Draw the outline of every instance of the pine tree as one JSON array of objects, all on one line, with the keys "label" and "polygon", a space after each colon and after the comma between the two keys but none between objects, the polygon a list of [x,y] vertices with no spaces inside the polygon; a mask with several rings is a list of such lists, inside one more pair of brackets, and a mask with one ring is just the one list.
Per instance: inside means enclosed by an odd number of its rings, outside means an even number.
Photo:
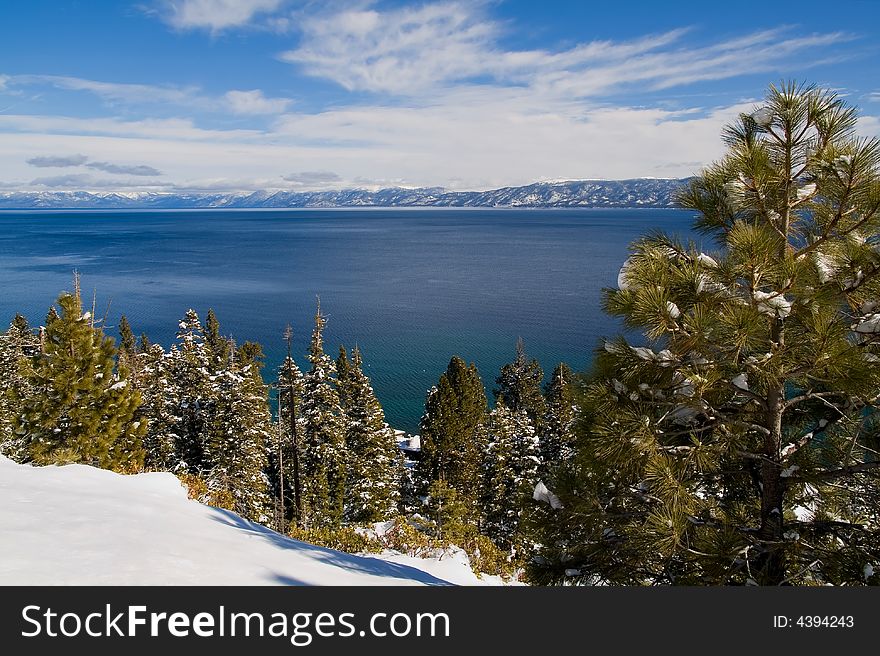
[{"label": "pine tree", "polygon": [[345,448],[345,426],[333,375],[335,371],[333,360],[323,351],[323,333],[327,320],[321,313],[319,303],[315,318],[315,323],[308,357],[311,368],[304,378],[302,410],[303,424],[302,457],[303,481],[303,523],[305,527],[334,527],[339,525],[343,518],[347,460]]},{"label": "pine tree", "polygon": [[552,480],[552,471],[562,462],[568,460],[574,455],[575,440],[574,429],[578,408],[576,400],[574,376],[570,368],[564,363],[560,363],[554,370],[546,391],[546,411],[540,436],[540,449],[541,465],[539,473],[541,480],[548,482]]},{"label": "pine tree", "polygon": [[352,366],[348,359],[346,348],[340,344],[339,353],[335,362],[336,378],[336,387],[339,398],[340,406],[344,412],[347,411],[353,391],[352,370]]},{"label": "pine tree", "polygon": [[125,315],[122,314],[119,325],[120,343],[119,348],[120,354],[124,354],[129,359],[133,358],[136,352],[136,341],[130,325]]},{"label": "pine tree", "polygon": [[20,437],[15,433],[15,420],[21,413],[21,399],[32,395],[27,378],[22,373],[27,358],[35,356],[39,351],[39,341],[30,328],[26,319],[20,315],[16,315],[6,332],[0,335],[0,453],[18,462],[24,458],[24,446]]},{"label": "pine tree", "polygon": [[337,363],[340,390],[345,390],[343,407],[345,416],[345,442],[348,455],[348,483],[346,493],[346,515],[351,522],[360,523],[383,521],[395,515],[400,495],[401,473],[401,459],[394,432],[385,421],[384,412],[364,371],[360,349],[354,347],[351,363],[343,355],[343,350]]},{"label": "pine tree", "polygon": [[454,356],[436,386],[429,391],[426,399],[425,412],[421,420],[421,458],[417,467],[416,478],[422,494],[426,494],[432,483],[442,481],[449,487],[454,489],[470,510],[472,517],[477,518],[485,449],[485,433],[480,429],[486,418],[487,404],[483,384],[475,366],[468,366],[459,356]]},{"label": "pine tree", "polygon": [[462,494],[441,479],[432,482],[425,491],[425,512],[435,525],[435,536],[444,543],[454,542],[461,537],[468,537],[474,533],[473,518],[474,511],[463,498]]},{"label": "pine tree", "polygon": [[172,345],[167,364],[167,375],[173,386],[173,397],[176,405],[172,411],[175,415],[173,433],[177,439],[175,446],[176,459],[180,462],[183,471],[196,475],[202,475],[209,468],[205,452],[206,429],[210,416],[210,409],[217,396],[211,380],[214,370],[211,355],[205,343],[204,332],[197,313],[190,308],[179,323],[177,337],[178,343]]},{"label": "pine tree", "polygon": [[16,431],[22,436],[26,451],[26,459],[39,464],[76,462],[127,471],[140,468],[143,458],[140,442],[145,426],[136,422],[133,417],[141,401],[139,393],[115,372],[115,349],[112,338],[105,336],[100,328],[95,328],[90,313],[83,313],[79,296],[65,293],[56,300],[61,313],[50,312],[46,326],[42,351],[29,360],[26,374],[30,390],[26,396],[17,392],[17,400],[21,405],[21,415],[17,419]]},{"label": "pine tree", "polygon": [[147,422],[147,428],[143,440],[145,456],[144,466],[147,471],[186,471],[186,465],[178,450],[183,441],[178,431],[182,428],[181,423],[182,414],[179,387],[175,384],[172,358],[159,344],[153,344],[136,356],[140,373],[135,383],[142,396],[143,402],[138,414],[138,419]]},{"label": "pine tree", "polygon": [[212,370],[217,371],[223,370],[229,365],[229,361],[232,351],[229,340],[221,335],[219,322],[213,310],[209,308],[204,328],[202,332],[204,343]]},{"label": "pine tree", "polygon": [[246,365],[243,370],[224,370],[217,374],[214,383],[216,392],[205,428],[205,472],[203,476],[211,492],[218,498],[232,499],[232,510],[251,520],[265,523],[268,519],[269,500],[267,494],[268,481],[265,472],[267,464],[267,449],[273,434],[271,417],[267,403],[265,387],[256,381],[249,369],[252,365]]},{"label": "pine tree", "polygon": [[278,413],[279,433],[275,447],[270,455],[270,466],[275,496],[279,501],[279,513],[282,517],[280,524],[285,531],[291,521],[297,526],[301,526],[302,512],[302,474],[300,461],[302,449],[301,438],[304,432],[304,424],[301,411],[304,391],[304,377],[291,354],[292,328],[288,325],[285,334],[287,345],[287,355],[278,370]]},{"label": "pine tree", "polygon": [[499,401],[490,414],[486,427],[487,439],[482,506],[485,518],[484,531],[502,549],[512,549],[519,543],[520,519],[524,508],[537,482],[538,462],[538,446],[533,425],[525,410],[515,412],[507,408],[503,401]]},{"label": "pine tree", "polygon": [[855,137],[856,112],[831,92],[788,84],[770,88],[763,104],[724,130],[727,155],[696,178],[680,202],[699,213],[696,227],[716,239],[721,249],[710,255],[658,233],[638,241],[620,274],[618,290],[607,290],[606,308],[629,328],[643,331],[646,345],[631,345],[623,339],[607,343],[597,356],[597,369],[588,396],[593,427],[581,439],[580,474],[558,491],[563,505],[560,522],[578,532],[562,567],[610,582],[712,584],[860,584],[870,579],[866,565],[880,560],[878,425],[877,403],[880,392],[880,241],[880,142]]},{"label": "pine tree", "polygon": [[[257,383],[262,381],[261,371],[265,365],[265,355],[261,344],[257,342],[246,341],[241,345],[234,349],[234,368],[244,371],[246,368],[248,373]],[[232,341],[230,340],[230,350],[232,350]]]},{"label": "pine tree", "polygon": [[247,343],[236,350],[230,339],[221,335],[219,322],[213,313],[208,314],[210,327],[203,328],[196,313],[190,309],[179,324],[178,341],[167,354],[158,344],[137,356],[143,373],[140,378],[145,401],[143,409],[148,428],[145,440],[147,466],[152,469],[169,470],[198,477],[207,487],[206,500],[213,504],[232,509],[247,518],[262,522],[268,522],[267,455],[274,432],[265,385],[259,372],[262,350],[259,344]]},{"label": "pine tree", "polygon": [[544,372],[536,359],[529,359],[526,354],[523,339],[519,338],[516,345],[516,356],[514,361],[503,366],[496,380],[497,387],[493,391],[496,400],[501,401],[512,411],[517,412],[524,410],[538,429],[546,411],[546,406],[541,387],[544,376]]}]

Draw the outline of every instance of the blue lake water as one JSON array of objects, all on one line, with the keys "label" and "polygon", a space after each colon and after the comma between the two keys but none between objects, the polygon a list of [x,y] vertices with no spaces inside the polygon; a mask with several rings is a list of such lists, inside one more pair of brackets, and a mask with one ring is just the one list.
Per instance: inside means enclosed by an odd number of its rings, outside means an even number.
[{"label": "blue lake water", "polygon": [[37,326],[60,291],[71,289],[73,269],[81,273],[83,294],[89,301],[96,292],[99,317],[108,309],[108,332],[114,334],[119,315],[127,314],[134,330],[167,347],[173,340],[179,318],[192,306],[203,317],[213,307],[224,331],[238,341],[260,341],[267,355],[267,380],[284,355],[283,329],[288,322],[294,326],[294,356],[303,369],[317,294],[328,320],[324,343],[334,358],[339,344],[361,347],[368,372],[392,426],[416,432],[427,388],[434,384],[454,353],[476,364],[489,390],[501,365],[512,359],[517,336],[523,336],[528,354],[539,359],[548,375],[560,360],[579,370],[586,368],[599,338],[619,332],[619,326],[601,312],[601,288],[613,285],[631,242],[654,228],[691,238],[692,211],[571,209],[559,210],[363,210],[70,211],[0,212],[0,321],[6,322],[19,311]]}]

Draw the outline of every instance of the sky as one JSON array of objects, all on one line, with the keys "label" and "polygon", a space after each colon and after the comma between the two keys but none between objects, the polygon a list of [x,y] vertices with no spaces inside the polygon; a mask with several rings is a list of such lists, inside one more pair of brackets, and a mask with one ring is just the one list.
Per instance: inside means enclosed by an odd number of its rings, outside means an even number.
[{"label": "sky", "polygon": [[689,2],[614,2],[507,0],[348,1],[322,0],[32,0],[5,3],[0,24],[0,191],[221,192],[439,186],[456,190],[479,190],[557,180],[685,177],[722,155],[722,126],[759,104],[769,84],[793,79],[830,88],[861,109],[860,134],[880,136],[880,0]]}]

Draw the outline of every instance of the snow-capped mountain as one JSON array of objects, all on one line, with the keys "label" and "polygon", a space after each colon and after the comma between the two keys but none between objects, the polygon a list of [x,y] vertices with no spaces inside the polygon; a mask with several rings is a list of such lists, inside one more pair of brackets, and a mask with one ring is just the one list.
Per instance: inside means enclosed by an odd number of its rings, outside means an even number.
[{"label": "snow-capped mountain", "polygon": [[675,206],[675,195],[688,181],[680,179],[642,179],[624,180],[591,180],[537,183],[518,187],[507,187],[486,191],[449,191],[442,188],[388,188],[375,191],[356,189],[331,191],[293,192],[289,191],[242,193],[169,193],[147,192],[120,193],[86,192],[0,192],[0,209],[185,209],[208,208],[301,208],[364,207],[594,207],[619,208],[642,207],[662,208]]}]

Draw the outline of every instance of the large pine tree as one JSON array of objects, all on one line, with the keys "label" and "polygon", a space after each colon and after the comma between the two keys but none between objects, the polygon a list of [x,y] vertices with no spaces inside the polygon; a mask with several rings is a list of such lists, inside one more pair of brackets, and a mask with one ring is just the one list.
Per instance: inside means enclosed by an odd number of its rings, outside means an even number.
[{"label": "large pine tree", "polygon": [[386,422],[384,412],[375,394],[368,377],[364,374],[361,351],[355,346],[350,361],[341,354],[337,366],[340,390],[345,390],[343,406],[345,418],[345,441],[348,454],[348,483],[346,493],[346,516],[351,522],[360,523],[383,521],[396,514],[400,495],[401,475],[401,455],[397,445],[394,432]]},{"label": "large pine tree", "polygon": [[256,381],[249,370],[252,365],[248,364],[241,370],[225,370],[217,374],[213,382],[216,393],[205,429],[205,472],[203,476],[211,492],[220,498],[231,498],[233,510],[244,517],[264,523],[268,520],[269,500],[267,495],[268,483],[265,471],[267,464],[267,451],[273,435],[272,421],[267,402],[265,387]]},{"label": "large pine tree", "polygon": [[16,393],[21,412],[16,421],[16,431],[21,436],[26,453],[25,459],[40,464],[76,462],[126,471],[140,469],[143,459],[141,437],[146,426],[133,418],[141,401],[140,396],[116,370],[116,351],[112,338],[105,336],[100,328],[95,326],[90,312],[83,313],[79,295],[64,293],[56,300],[61,312],[50,311],[45,329],[42,351],[29,359],[26,374],[28,385],[26,394]]},{"label": "large pine tree", "polygon": [[472,363],[469,367],[459,356],[454,356],[436,386],[429,391],[426,399],[425,412],[420,423],[421,443],[421,455],[416,472],[417,484],[421,494],[426,494],[433,483],[438,481],[455,490],[459,498],[467,507],[475,519],[478,513],[485,448],[485,431],[481,430],[487,414],[487,402],[482,381],[476,368]]},{"label": "large pine tree", "polygon": [[32,395],[28,380],[24,373],[27,358],[32,357],[39,352],[39,341],[22,315],[16,315],[5,333],[0,334],[0,453],[15,460],[21,460],[24,456],[22,439],[15,431],[15,420],[21,413],[21,401]]},{"label": "large pine tree", "polygon": [[546,410],[540,433],[540,455],[541,459],[540,476],[548,484],[552,478],[554,469],[574,455],[575,443],[574,429],[578,410],[573,371],[564,363],[560,363],[554,370],[546,389]]},{"label": "large pine tree", "polygon": [[493,391],[496,400],[501,401],[513,412],[525,411],[535,426],[539,427],[546,411],[546,406],[541,387],[544,377],[544,373],[537,359],[529,359],[525,351],[524,341],[520,337],[516,344],[516,356],[513,362],[503,365],[499,375],[496,379],[496,387]]},{"label": "large pine tree", "polygon": [[304,390],[304,377],[291,354],[290,338],[292,334],[287,330],[288,352],[278,370],[278,433],[270,458],[270,467],[275,497],[278,501],[278,513],[282,518],[279,523],[285,528],[292,522],[297,526],[301,525],[303,486],[301,461],[302,451],[302,438],[305,426],[301,413]]},{"label": "large pine tree", "polygon": [[308,527],[334,527],[340,525],[343,519],[346,478],[347,456],[345,446],[345,425],[334,378],[335,368],[333,360],[324,352],[322,335],[327,322],[318,305],[308,358],[312,367],[304,377],[302,406],[303,430],[302,453],[303,487],[303,526]]},{"label": "large pine tree", "polygon": [[484,490],[482,503],[485,520],[484,531],[500,548],[509,549],[516,547],[520,537],[520,521],[523,510],[537,482],[539,457],[537,439],[533,425],[525,410],[513,411],[507,408],[503,401],[499,401],[490,414],[486,425],[487,445],[484,469]]},{"label": "large pine tree", "polygon": [[186,464],[180,448],[183,443],[180,432],[182,430],[181,389],[176,383],[174,376],[175,366],[171,355],[166,353],[160,345],[143,343],[147,349],[137,354],[136,358],[139,374],[134,381],[141,394],[143,401],[137,417],[148,424],[143,440],[145,454],[144,465],[148,471],[170,471],[177,472],[186,471]]},{"label": "large pine tree", "polygon": [[627,583],[744,584],[856,584],[878,581],[868,566],[880,560],[878,421],[880,338],[880,142],[855,137],[856,113],[831,92],[788,84],[770,88],[764,102],[724,131],[727,155],[694,179],[681,204],[698,212],[697,227],[718,242],[718,251],[710,255],[658,233],[636,243],[619,277],[619,289],[607,291],[606,309],[645,336],[644,344],[610,341],[599,354],[589,401],[594,424],[581,442],[580,473],[557,491],[564,502],[558,518],[577,536],[558,557],[558,572]]},{"label": "large pine tree", "polygon": [[170,390],[175,405],[172,410],[175,416],[172,432],[176,438],[175,451],[184,471],[196,475],[201,475],[210,467],[205,452],[206,428],[210,419],[211,408],[217,396],[212,377],[216,371],[210,351],[205,342],[205,334],[197,313],[190,308],[179,323],[177,335],[178,342],[171,347],[166,366],[166,374],[173,386]]}]

